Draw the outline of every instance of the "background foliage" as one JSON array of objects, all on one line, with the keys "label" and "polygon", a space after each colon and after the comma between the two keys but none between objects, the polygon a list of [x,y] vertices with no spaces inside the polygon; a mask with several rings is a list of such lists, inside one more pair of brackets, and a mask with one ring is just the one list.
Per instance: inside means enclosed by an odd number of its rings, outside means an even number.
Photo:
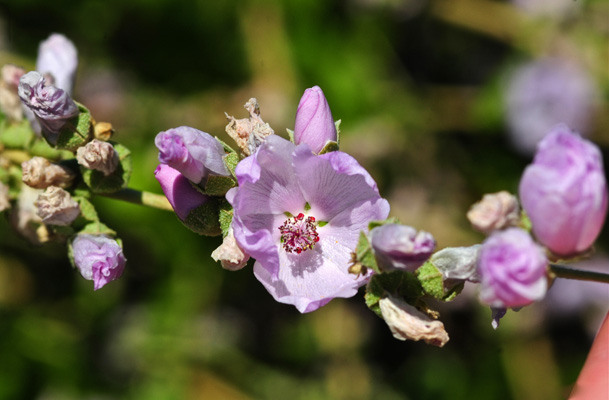
[{"label": "background foliage", "polygon": [[[292,0],[199,1],[153,0],[83,0],[79,1],[1,0],[0,5],[0,63],[12,62],[33,69],[38,43],[53,32],[63,33],[77,44],[80,62],[75,99],[87,105],[97,120],[110,121],[117,130],[116,139],[131,149],[135,168],[130,187],[161,193],[152,173],[157,163],[153,137],[160,131],[185,124],[226,139],[224,111],[239,118],[246,116],[242,106],[249,97],[258,97],[263,117],[279,133],[293,126],[296,105],[305,87],[322,86],[336,119],[342,119],[341,149],[354,155],[372,173],[400,221],[432,232],[442,247],[474,244],[484,239],[469,228],[464,212],[485,193],[505,189],[514,193],[530,155],[516,152],[509,143],[502,97],[508,72],[517,64],[549,54],[562,46],[587,67],[599,91],[599,105],[587,136],[601,145],[606,161],[609,142],[608,3],[580,0],[571,14],[557,18],[529,16],[503,1],[477,0]],[[565,395],[576,378],[602,314],[608,309],[609,290],[601,285],[575,282],[554,288],[548,300],[508,315],[496,333],[490,327],[490,311],[479,304],[471,289],[454,302],[440,307],[451,341],[442,349],[393,339],[385,324],[365,307],[362,297],[335,300],[315,313],[301,315],[292,307],[275,303],[247,267],[239,272],[224,271],[208,256],[221,240],[193,235],[172,214],[99,197],[95,202],[106,223],[122,237],[128,262],[124,277],[97,292],[70,267],[63,245],[33,248],[13,234],[6,219],[0,220],[0,398],[13,399],[446,399],[555,399]],[[609,268],[601,253],[608,248],[606,231],[596,245],[601,257],[587,265]]]}]

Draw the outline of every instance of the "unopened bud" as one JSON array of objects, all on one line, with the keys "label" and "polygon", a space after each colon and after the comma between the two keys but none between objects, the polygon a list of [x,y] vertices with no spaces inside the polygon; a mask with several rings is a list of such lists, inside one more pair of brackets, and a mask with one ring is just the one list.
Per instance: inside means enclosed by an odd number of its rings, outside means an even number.
[{"label": "unopened bud", "polygon": [[260,116],[260,110],[256,98],[250,98],[244,107],[250,115],[249,118],[240,119],[236,119],[232,116],[225,114],[229,122],[225,129],[228,135],[234,140],[245,155],[252,155],[256,150],[268,136],[275,133],[268,123],[265,123]]},{"label": "unopened bud", "polygon": [[234,271],[242,269],[247,263],[250,257],[250,256],[241,249],[236,242],[233,232],[232,226],[231,226],[226,237],[224,239],[222,244],[212,252],[211,256],[215,261],[219,261],[224,269]]},{"label": "unopened bud", "polygon": [[481,201],[474,204],[467,213],[467,217],[475,229],[489,235],[492,231],[517,226],[520,220],[520,209],[518,201],[516,197],[505,191],[484,195]]},{"label": "unopened bud", "polygon": [[378,301],[383,318],[389,327],[394,337],[399,340],[412,340],[416,341],[423,340],[427,343],[435,346],[442,347],[448,342],[449,338],[442,322],[432,319],[403,300],[389,296]]},{"label": "unopened bud", "polygon": [[404,270],[413,271],[423,264],[431,255],[436,246],[436,242],[432,235],[424,231],[418,231],[413,227],[397,224],[386,224],[373,229],[370,234],[372,246],[374,250],[375,256],[381,270],[388,271],[399,269]]},{"label": "unopened bud", "polygon": [[115,171],[119,164],[119,157],[112,144],[95,139],[83,146],[77,149],[76,158],[79,164],[86,168],[96,170],[102,172],[106,177]]},{"label": "unopened bud", "polygon": [[79,204],[75,201],[67,191],[55,186],[49,186],[44,192],[40,194],[35,204],[38,209],[37,213],[44,224],[67,226],[71,224],[80,214]]},{"label": "unopened bud", "polygon": [[21,164],[22,168],[22,181],[30,187],[40,189],[44,189],[50,186],[56,186],[64,188],[70,186],[75,176],[74,173],[67,168],[50,162],[45,158],[37,156]]},{"label": "unopened bud", "polygon": [[295,119],[294,138],[295,144],[306,143],[312,151],[317,154],[322,150],[328,141],[337,142],[337,132],[330,108],[323,92],[320,87],[316,86],[306,89],[299,103]]},{"label": "unopened bud", "polygon": [[50,74],[54,81],[53,85],[65,91],[71,95],[78,63],[77,50],[73,43],[66,37],[61,34],[53,33],[46,40],[40,43],[37,57],[36,70],[43,74]]}]

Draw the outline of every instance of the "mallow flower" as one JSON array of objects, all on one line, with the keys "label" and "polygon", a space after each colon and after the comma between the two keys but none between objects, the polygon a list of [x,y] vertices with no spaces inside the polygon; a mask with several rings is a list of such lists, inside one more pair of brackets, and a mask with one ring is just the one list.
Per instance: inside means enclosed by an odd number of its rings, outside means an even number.
[{"label": "mallow flower", "polygon": [[502,231],[496,231],[483,242],[478,260],[478,272],[480,276],[480,300],[492,307],[498,309],[521,307],[542,299],[547,291],[547,269],[548,261],[541,247],[535,243],[527,232],[519,228],[509,228]]},{"label": "mallow flower", "polygon": [[88,280],[93,280],[94,284],[94,290],[98,290],[108,283],[118,278],[122,275],[126,261],[121,245],[115,240],[102,235],[78,234],[72,243],[72,247],[74,263],[84,278]]},{"label": "mallow flower", "polygon": [[198,184],[209,175],[229,176],[230,174],[223,162],[223,158],[225,154],[222,144],[209,134],[187,126],[183,126],[158,133],[155,139],[155,144],[159,150],[159,154],[158,158],[161,163],[166,164],[175,169],[191,181]]},{"label": "mallow flower", "polygon": [[165,164],[160,164],[156,169],[154,173],[156,178],[160,185],[166,197],[172,206],[176,214],[182,221],[186,220],[190,212],[210,200],[209,197],[203,194],[193,187],[192,183],[178,171]]},{"label": "mallow flower", "polygon": [[56,143],[58,135],[67,122],[79,114],[78,107],[65,91],[52,85],[47,85],[44,77],[39,73],[35,71],[31,71],[21,77],[18,89],[19,96],[24,105],[33,112],[42,129],[43,133],[49,142],[54,145]]},{"label": "mallow flower", "polygon": [[321,88],[316,86],[306,89],[300,101],[297,109],[295,121],[294,138],[295,144],[306,143],[315,154],[319,153],[324,147],[328,141],[337,141],[337,132],[330,108]]},{"label": "mallow flower", "polygon": [[360,231],[366,230],[370,221],[385,219],[390,211],[388,202],[380,197],[376,184],[369,174],[350,156],[337,150],[317,157],[306,144],[296,145],[276,135],[270,135],[254,154],[241,161],[235,168],[239,186],[228,191],[226,197],[234,208],[232,227],[237,244],[256,260],[253,273],[277,301],[294,305],[301,313],[313,311],[337,297],[350,297],[356,294],[359,287],[367,282],[369,275],[357,277],[348,273],[352,252],[356,247]]},{"label": "mallow flower", "polygon": [[606,181],[603,170],[602,156],[598,147],[570,130],[565,124],[559,124],[539,144],[533,163],[526,168],[520,183],[519,191],[522,205],[532,223],[532,228],[537,240],[556,254],[563,256],[569,256],[585,251],[593,244],[603,225],[608,205]]},{"label": "mallow flower", "polygon": [[63,90],[71,95],[72,93],[75,76],[78,64],[77,52],[76,48],[72,42],[62,34],[55,33],[39,44],[38,55],[36,65],[36,71],[42,74],[51,74],[54,86]]},{"label": "mallow flower", "polygon": [[423,231],[418,231],[414,228],[409,226],[397,224],[386,224],[375,228],[370,232],[371,244],[374,250],[376,260],[383,271],[400,270],[414,271],[424,263],[432,254],[436,245],[436,241],[430,233]]}]

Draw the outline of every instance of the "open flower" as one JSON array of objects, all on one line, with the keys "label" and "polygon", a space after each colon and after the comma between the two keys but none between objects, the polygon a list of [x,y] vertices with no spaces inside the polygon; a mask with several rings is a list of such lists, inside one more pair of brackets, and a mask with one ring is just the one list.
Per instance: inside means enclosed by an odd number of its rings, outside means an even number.
[{"label": "open flower", "polygon": [[159,161],[177,170],[188,179],[195,183],[199,183],[210,174],[216,175],[227,176],[230,174],[223,162],[223,157],[225,154],[222,144],[209,134],[190,127],[183,126],[158,133],[155,139],[155,144],[159,150]]},{"label": "open flower", "polygon": [[348,271],[352,252],[356,247],[360,231],[365,230],[371,220],[385,219],[389,211],[389,203],[380,197],[376,184],[367,172],[350,155],[337,151],[316,157],[306,144],[295,145],[275,135],[270,135],[255,154],[239,162],[236,170],[239,186],[227,192],[227,199],[234,206],[233,229],[237,244],[255,259],[254,274],[277,301],[294,305],[301,312],[310,312],[326,304],[334,297],[350,297],[356,294],[358,287],[367,282],[368,276],[353,277]]},{"label": "open flower", "polygon": [[603,225],[607,211],[608,204],[607,185],[603,170],[602,156],[598,147],[570,130],[565,124],[559,124],[540,143],[533,163],[527,167],[521,180],[519,189],[522,205],[531,220],[533,232],[538,240],[556,254],[563,256],[569,256],[586,251],[595,241]]},{"label": "open flower", "polygon": [[126,261],[121,245],[115,240],[102,235],[78,234],[72,243],[74,259],[74,263],[79,270],[81,274],[85,279],[94,281],[94,290],[98,290],[108,283],[118,278],[122,275]]}]

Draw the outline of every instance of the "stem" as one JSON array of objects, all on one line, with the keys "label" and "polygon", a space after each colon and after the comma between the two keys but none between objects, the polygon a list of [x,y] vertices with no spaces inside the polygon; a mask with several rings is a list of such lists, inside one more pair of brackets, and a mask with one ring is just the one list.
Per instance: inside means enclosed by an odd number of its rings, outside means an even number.
[{"label": "stem", "polygon": [[584,270],[567,267],[563,265],[554,264],[550,264],[550,268],[552,272],[556,277],[561,278],[579,280],[599,282],[605,283],[609,283],[609,274],[605,273]]},{"label": "stem", "polygon": [[126,188],[113,193],[104,195],[104,196],[141,205],[169,211],[173,211],[173,208],[165,196],[143,191],[133,190],[135,189]]}]

